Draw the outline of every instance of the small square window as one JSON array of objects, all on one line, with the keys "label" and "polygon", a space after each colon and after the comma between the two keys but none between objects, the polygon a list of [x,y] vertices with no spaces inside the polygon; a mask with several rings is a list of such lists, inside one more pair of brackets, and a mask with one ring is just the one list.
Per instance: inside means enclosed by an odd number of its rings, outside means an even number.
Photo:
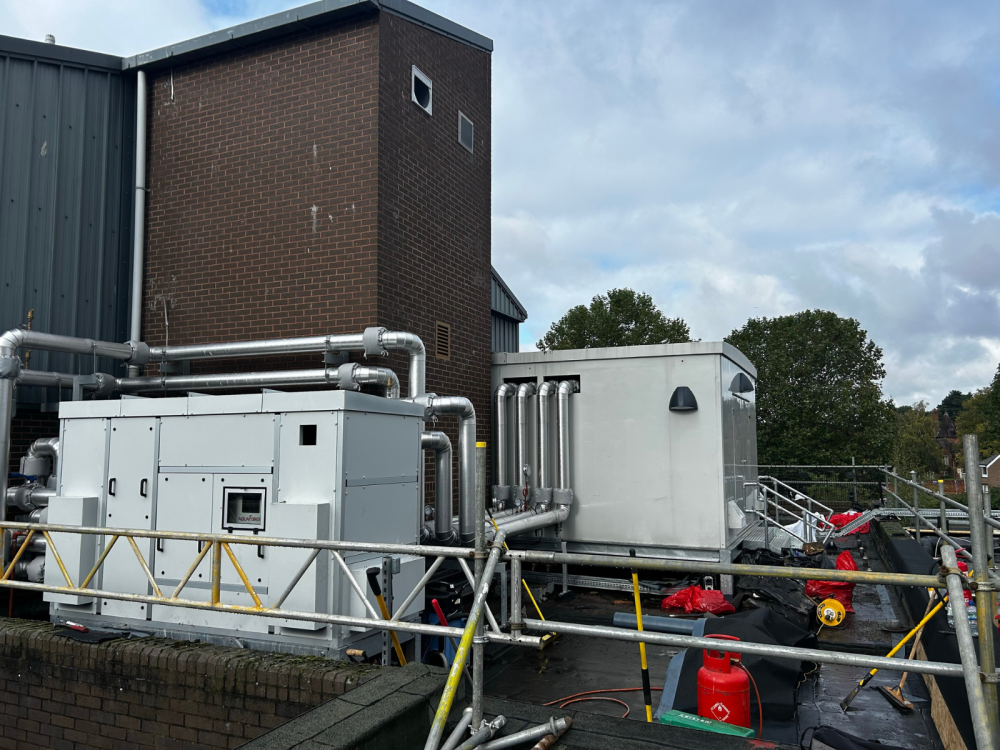
[{"label": "small square window", "polygon": [[432,83],[430,79],[419,70],[416,66],[412,66],[411,71],[411,100],[415,103],[428,114],[432,114]]},{"label": "small square window", "polygon": [[299,436],[300,440],[299,444],[305,446],[312,446],[317,444],[317,425],[313,424],[305,424],[300,425]]},{"label": "small square window", "polygon": [[470,153],[474,153],[474,123],[459,110],[458,119],[458,140]]}]

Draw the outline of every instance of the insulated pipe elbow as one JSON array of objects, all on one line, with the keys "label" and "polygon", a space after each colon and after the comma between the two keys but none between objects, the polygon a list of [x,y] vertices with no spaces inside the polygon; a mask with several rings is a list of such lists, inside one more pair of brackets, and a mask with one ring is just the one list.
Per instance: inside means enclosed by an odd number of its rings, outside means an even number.
[{"label": "insulated pipe elbow", "polygon": [[502,503],[510,499],[510,474],[508,454],[507,399],[514,395],[517,386],[505,383],[500,385],[495,394],[496,405],[495,416],[497,426],[496,451],[496,472],[495,477],[497,483],[494,487],[494,496],[496,500]]},{"label": "insulated pipe elbow", "polygon": [[446,542],[452,540],[454,533],[452,525],[452,443],[445,433],[438,431],[426,431],[421,434],[421,446],[424,451],[435,451],[435,509],[434,532],[435,539],[440,542]]},{"label": "insulated pipe elbow", "polygon": [[409,355],[409,376],[408,393],[410,399],[426,393],[426,381],[425,377],[426,363],[426,352],[423,342],[417,335],[406,332],[389,331],[381,327],[367,328],[363,334],[365,355],[381,355],[386,354],[391,350],[406,351]]},{"label": "insulated pipe elbow", "polygon": [[537,503],[546,510],[551,500],[552,477],[549,456],[549,426],[551,421],[550,414],[550,398],[557,391],[558,385],[555,381],[547,381],[538,388],[538,452]]},{"label": "insulated pipe elbow", "polygon": [[386,398],[398,399],[400,395],[399,379],[390,368],[368,366],[357,363],[347,363],[338,367],[338,375],[341,389],[358,390],[361,385],[379,385],[386,388]]},{"label": "insulated pipe elbow", "polygon": [[557,391],[558,447],[558,486],[557,491],[553,493],[557,504],[564,505],[570,504],[574,498],[570,487],[569,446],[569,396],[579,391],[579,384],[575,381],[560,381]]},{"label": "insulated pipe elbow", "polygon": [[476,476],[475,448],[476,442],[476,416],[474,407],[469,399],[462,397],[439,397],[428,395],[427,400],[428,413],[435,415],[453,414],[459,418],[459,531],[460,539],[463,544],[470,543],[475,540],[475,498]]},{"label": "insulated pipe elbow", "polygon": [[532,383],[522,383],[517,388],[515,406],[517,426],[517,464],[515,468],[517,479],[516,483],[520,491],[527,489],[530,497],[531,479],[530,475],[531,469],[528,461],[527,448],[528,419],[527,414],[528,398],[536,394],[536,386]]}]

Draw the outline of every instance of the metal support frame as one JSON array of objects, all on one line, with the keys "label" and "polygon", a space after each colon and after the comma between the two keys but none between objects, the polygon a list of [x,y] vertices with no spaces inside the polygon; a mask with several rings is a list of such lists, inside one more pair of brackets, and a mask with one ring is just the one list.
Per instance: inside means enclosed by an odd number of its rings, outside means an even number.
[{"label": "metal support frame", "polygon": [[[962,437],[965,460],[966,486],[970,528],[970,545],[973,557],[973,574],[977,584],[989,584],[989,559],[992,555],[992,535],[984,521],[984,514],[989,512],[989,508],[983,508],[983,495],[981,491],[978,437],[974,434],[967,434]],[[978,626],[979,654],[983,673],[994,674],[996,666],[993,635],[995,626],[996,600],[995,593],[988,589],[975,592]],[[996,683],[988,683],[984,689],[986,710],[990,723],[991,734],[995,737],[999,736],[997,688]]]},{"label": "metal support frame", "polygon": [[[911,471],[911,481],[914,485],[913,490],[913,497],[912,497],[914,512],[919,515],[919,502],[918,491],[916,485],[917,475],[917,471]],[[921,535],[919,522],[915,527],[915,536],[918,541]]]}]

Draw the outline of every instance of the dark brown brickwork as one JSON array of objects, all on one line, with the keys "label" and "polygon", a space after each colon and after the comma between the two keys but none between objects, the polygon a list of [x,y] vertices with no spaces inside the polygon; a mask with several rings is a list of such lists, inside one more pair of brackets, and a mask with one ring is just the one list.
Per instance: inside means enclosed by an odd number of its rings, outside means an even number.
[{"label": "dark brown brickwork", "polygon": [[[379,12],[160,73],[150,79],[148,208],[143,338],[152,345],[164,343],[164,299],[169,317],[170,344],[361,331],[372,324],[417,333],[428,348],[427,391],[469,397],[476,407],[480,441],[490,435],[490,54],[387,13]],[[414,64],[433,81],[433,116],[429,116],[410,101],[410,70]],[[452,356],[447,362],[433,356],[435,320],[452,326]],[[317,365],[317,356],[241,363],[238,369]],[[470,154],[458,141],[458,110],[475,123],[475,154]],[[407,359],[400,355],[379,362],[395,369],[407,389]],[[437,426],[449,433],[457,448],[456,421],[450,417]],[[194,372],[221,364],[193,363]]]},{"label": "dark brown brickwork", "polygon": [[377,15],[293,36],[162,73],[150,79],[147,240],[143,338],[152,345],[164,341],[163,299],[167,304],[171,344],[357,331],[376,322],[378,34]]},{"label": "dark brown brickwork", "polygon": [[54,634],[56,628],[46,623],[5,619],[0,627],[0,748],[230,748],[239,746],[290,719],[369,680],[379,673],[377,668],[315,658],[273,654],[161,639],[114,640],[100,645],[80,643]]},{"label": "dark brown brickwork", "polygon": [[[491,338],[490,297],[491,124],[491,55],[386,13],[380,18],[379,197],[379,323],[419,334],[429,349],[427,375],[428,390],[444,395],[464,395],[476,405],[479,440],[489,440]],[[429,115],[411,101],[411,66],[415,66],[433,82],[433,115]],[[451,325],[451,357],[448,361],[434,357],[435,320]],[[460,109],[475,124],[475,152],[471,154],[458,142],[458,113]],[[441,420],[457,449],[455,419]]]}]

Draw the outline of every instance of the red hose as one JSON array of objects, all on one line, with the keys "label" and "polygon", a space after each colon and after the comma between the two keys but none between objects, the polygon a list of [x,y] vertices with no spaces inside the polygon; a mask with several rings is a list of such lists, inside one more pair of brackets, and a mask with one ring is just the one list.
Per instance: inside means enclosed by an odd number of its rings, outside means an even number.
[{"label": "red hose", "polygon": [[[626,707],[625,713],[619,718],[626,719],[630,712],[630,708],[627,703],[615,698],[594,696],[596,697],[585,697],[575,698],[560,704],[559,707],[561,709],[573,703],[588,701],[596,701],[600,700],[614,702]],[[644,688],[638,688],[635,690],[641,690]]]}]

